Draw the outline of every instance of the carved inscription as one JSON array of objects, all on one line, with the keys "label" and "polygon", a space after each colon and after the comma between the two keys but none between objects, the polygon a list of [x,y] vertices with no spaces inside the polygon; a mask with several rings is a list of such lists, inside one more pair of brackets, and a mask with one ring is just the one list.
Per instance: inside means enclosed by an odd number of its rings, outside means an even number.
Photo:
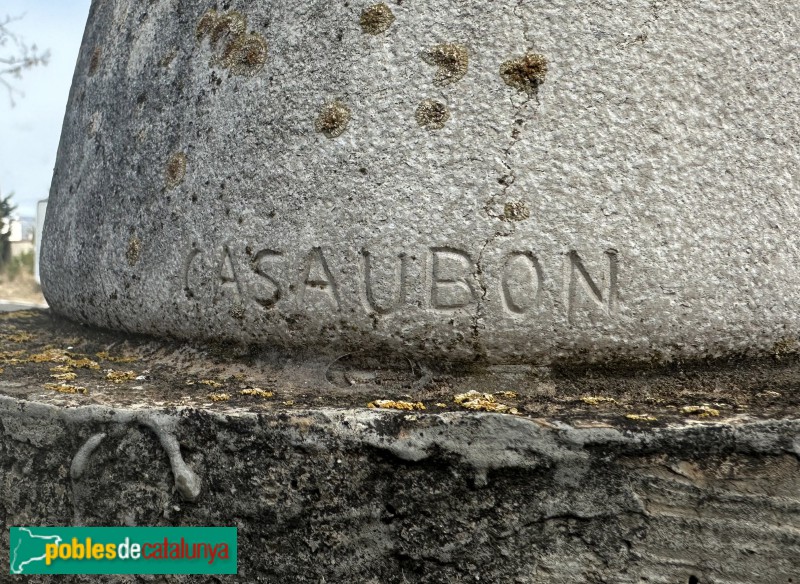
[{"label": "carved inscription", "polygon": [[408,263],[409,259],[407,255],[402,253],[397,255],[394,274],[394,284],[392,288],[396,291],[395,295],[386,302],[382,304],[377,301],[375,291],[372,254],[366,250],[362,250],[361,254],[362,264],[364,304],[367,310],[382,315],[386,315],[396,311],[406,303],[407,293]]},{"label": "carved inscription", "polygon": [[588,272],[580,255],[574,250],[567,253],[567,264],[568,276],[566,280],[565,292],[567,296],[566,301],[568,309],[568,318],[571,324],[574,320],[576,308],[580,300],[581,291],[604,312],[609,315],[613,312],[615,300],[617,293],[617,285],[618,253],[614,250],[605,251],[609,264],[609,269],[605,289],[602,289]]},{"label": "carved inscription", "polygon": [[474,262],[466,252],[448,247],[437,247],[431,249],[431,270],[430,307],[441,310],[451,310],[463,308],[477,302],[477,296],[474,286]]},{"label": "carved inscription", "polygon": [[341,304],[337,286],[321,248],[313,248],[307,259],[305,271],[305,276],[301,285],[298,298],[301,306],[306,303],[309,296],[316,290],[327,296],[331,303],[337,310],[341,310]]},{"label": "carved inscription", "polygon": [[240,279],[237,275],[237,271],[228,246],[223,246],[223,251],[218,270],[219,280],[222,284],[221,289],[224,294],[228,290],[232,290],[240,299],[243,295],[243,292]]},{"label": "carved inscription", "polygon": [[[496,303],[508,317],[523,318],[542,312],[544,306],[561,307],[569,323],[574,324],[580,314],[593,313],[610,317],[615,314],[618,297],[619,264],[617,251],[593,252],[589,263],[576,249],[543,259],[532,251],[518,250],[508,252],[490,265],[478,265],[472,255],[466,251],[449,246],[432,247],[419,254],[375,252],[363,248],[354,260],[354,266],[330,264],[332,252],[316,246],[303,255],[269,247],[255,251],[249,245],[243,254],[239,246],[225,244],[215,249],[193,248],[187,255],[181,280],[187,299],[215,302],[227,296],[245,306],[249,300],[262,309],[269,311],[281,306],[299,311],[338,312],[356,300],[367,314],[386,316],[414,307],[422,307],[435,312],[471,314],[481,302]],[[551,297],[561,283],[563,302]],[[564,263],[560,278],[557,268],[559,261]]]},{"label": "carved inscription", "polygon": [[538,260],[531,252],[512,252],[506,260],[501,279],[501,292],[505,310],[513,315],[522,315],[538,308],[544,276]]},{"label": "carved inscription", "polygon": [[274,250],[266,249],[258,252],[253,259],[253,270],[257,275],[266,280],[267,286],[266,290],[259,290],[254,296],[254,300],[263,307],[268,309],[275,305],[283,296],[283,292],[280,283],[270,275],[269,271],[282,255],[282,253]]}]

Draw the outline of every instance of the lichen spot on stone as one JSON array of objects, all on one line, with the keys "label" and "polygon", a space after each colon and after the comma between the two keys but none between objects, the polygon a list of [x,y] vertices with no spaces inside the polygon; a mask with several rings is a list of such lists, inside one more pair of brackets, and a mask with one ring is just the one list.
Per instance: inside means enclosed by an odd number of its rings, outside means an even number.
[{"label": "lichen spot on stone", "polygon": [[445,86],[456,82],[464,77],[468,71],[469,59],[469,51],[465,46],[453,43],[435,45],[430,51],[421,53],[421,57],[426,64],[439,67],[434,78],[434,83],[439,86]]},{"label": "lichen spot on stone", "polygon": [[548,70],[548,61],[544,55],[533,53],[529,53],[521,57],[504,62],[500,68],[500,74],[506,84],[530,95],[535,96],[538,92],[539,88],[545,81]]},{"label": "lichen spot on stone", "polygon": [[530,218],[530,211],[524,202],[509,202],[505,204],[503,218],[508,221],[522,221]]},{"label": "lichen spot on stone", "polygon": [[134,237],[130,239],[126,253],[126,257],[129,265],[132,267],[138,262],[140,256],[141,250],[141,243],[139,239]]},{"label": "lichen spot on stone", "polygon": [[240,13],[235,11],[231,11],[217,16],[211,31],[211,40],[214,45],[222,39],[227,38],[234,39],[246,33],[247,25],[247,19]]},{"label": "lichen spot on stone", "polygon": [[429,130],[440,129],[444,128],[446,123],[450,117],[450,112],[445,104],[437,100],[429,99],[421,102],[416,112],[416,120],[419,126]]},{"label": "lichen spot on stone", "polygon": [[99,47],[95,47],[90,58],[89,67],[88,72],[89,76],[94,76],[96,73],[99,67],[101,59],[101,50]]},{"label": "lichen spot on stone", "polygon": [[167,164],[166,171],[166,187],[169,189],[173,189],[182,183],[185,177],[187,166],[187,156],[182,152],[177,152],[171,156]]},{"label": "lichen spot on stone", "polygon": [[196,39],[201,40],[208,36],[211,36],[216,26],[218,18],[218,12],[214,9],[209,9],[201,18],[196,29]]},{"label": "lichen spot on stone", "polygon": [[393,23],[396,18],[390,8],[384,3],[378,3],[367,8],[361,13],[360,24],[364,33],[373,35],[377,35],[387,31]]},{"label": "lichen spot on stone", "polygon": [[346,130],[351,118],[351,111],[346,105],[338,100],[327,104],[323,107],[316,121],[315,126],[316,131],[331,139],[341,136]]},{"label": "lichen spot on stone", "polygon": [[243,75],[250,76],[254,75],[262,69],[267,61],[268,51],[266,40],[258,34],[243,34],[232,40],[226,47],[223,53],[222,60],[223,65],[236,75]]},{"label": "lichen spot on stone", "polygon": [[262,69],[267,60],[268,54],[268,46],[264,37],[255,33],[247,33],[247,18],[239,12],[231,11],[221,14],[212,9],[205,13],[198,24],[196,32],[197,39],[202,41],[205,37],[210,37],[210,43],[216,54],[211,60],[211,66],[218,65],[230,70],[233,75],[253,76]]}]

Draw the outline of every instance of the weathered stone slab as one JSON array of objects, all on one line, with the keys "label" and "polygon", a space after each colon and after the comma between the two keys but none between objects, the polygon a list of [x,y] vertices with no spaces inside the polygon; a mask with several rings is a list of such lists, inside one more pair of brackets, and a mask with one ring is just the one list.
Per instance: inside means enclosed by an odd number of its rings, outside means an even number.
[{"label": "weathered stone slab", "polygon": [[[0,396],[0,512],[5,525],[236,525],[239,530],[239,574],[226,582],[315,582],[446,583],[463,581],[584,584],[601,581],[674,583],[773,584],[796,579],[800,552],[799,446],[797,422],[762,422],[735,426],[719,424],[625,433],[613,428],[588,429],[493,414],[414,415],[360,410],[321,410],[263,414],[185,409],[167,411],[149,408],[65,407]],[[187,502],[172,455],[164,450],[163,432],[180,442],[184,465],[196,476],[200,494]],[[170,577],[174,582],[207,582],[207,577]],[[155,581],[150,577],[104,579],[108,582]],[[2,530],[0,547],[8,547],[8,530]],[[64,582],[91,581],[80,577],[63,577]],[[45,582],[39,577],[24,577],[24,582]]]},{"label": "weathered stone slab", "polygon": [[425,1],[382,4],[296,0],[236,2],[214,9],[208,1],[94,2],[76,72],[51,194],[42,259],[44,293],[55,311],[81,321],[122,330],[348,353],[384,351],[498,362],[530,361],[665,360],[766,352],[795,341],[800,330],[800,256],[797,243],[800,82],[796,42],[800,29],[787,3],[745,0],[722,3],[637,0],[618,2]]}]

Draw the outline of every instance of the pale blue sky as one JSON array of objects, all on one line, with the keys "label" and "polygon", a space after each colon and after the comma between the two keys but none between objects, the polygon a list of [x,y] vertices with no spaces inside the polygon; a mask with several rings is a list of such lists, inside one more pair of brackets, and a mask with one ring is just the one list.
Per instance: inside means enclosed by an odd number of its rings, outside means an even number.
[{"label": "pale blue sky", "polygon": [[[22,20],[13,24],[13,30],[25,39],[28,45],[35,44],[41,49],[51,49],[51,58],[48,66],[26,72],[22,80],[13,80],[17,87],[25,93],[24,97],[15,97],[16,106],[12,108],[5,90],[0,87],[0,193],[4,196],[14,190],[19,215],[35,216],[36,202],[48,196],[67,99],[91,0],[1,0],[0,5],[0,17],[25,15]],[[0,53],[7,51],[7,47],[0,49]]]}]

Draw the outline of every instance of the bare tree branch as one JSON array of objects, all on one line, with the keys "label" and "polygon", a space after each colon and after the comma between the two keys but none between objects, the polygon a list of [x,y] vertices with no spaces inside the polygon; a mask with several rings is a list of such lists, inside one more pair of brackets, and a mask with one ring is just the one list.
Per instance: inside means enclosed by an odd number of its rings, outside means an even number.
[{"label": "bare tree branch", "polygon": [[0,85],[6,89],[12,108],[15,104],[14,96],[23,96],[22,92],[13,85],[10,79],[21,79],[23,72],[38,66],[44,66],[48,64],[50,57],[50,50],[40,52],[36,45],[27,45],[22,37],[13,32],[10,25],[22,19],[24,15],[14,17],[7,15],[0,19]]}]

